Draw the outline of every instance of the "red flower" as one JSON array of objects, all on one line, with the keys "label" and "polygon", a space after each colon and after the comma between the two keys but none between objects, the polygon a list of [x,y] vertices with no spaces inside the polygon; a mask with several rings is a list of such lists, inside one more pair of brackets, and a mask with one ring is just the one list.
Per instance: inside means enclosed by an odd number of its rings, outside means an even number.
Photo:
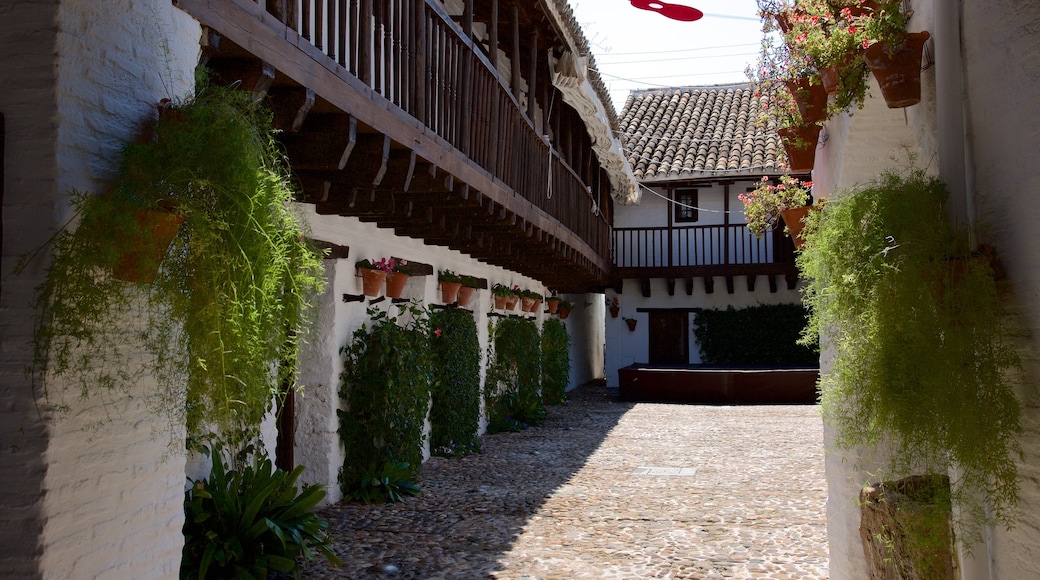
[{"label": "red flower", "polygon": [[439,328],[438,328],[434,330],[434,335],[439,338],[442,334],[442,330]]}]

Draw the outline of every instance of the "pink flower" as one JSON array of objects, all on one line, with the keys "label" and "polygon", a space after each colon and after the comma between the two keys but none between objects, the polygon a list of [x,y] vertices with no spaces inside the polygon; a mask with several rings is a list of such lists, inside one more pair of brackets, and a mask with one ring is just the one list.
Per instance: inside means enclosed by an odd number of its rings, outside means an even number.
[{"label": "pink flower", "polygon": [[862,42],[862,48],[865,49],[869,48],[870,44],[869,40],[868,39],[864,39]]},{"label": "pink flower", "polygon": [[847,29],[850,34],[854,34],[858,30],[856,26],[849,26],[848,29]]},{"label": "pink flower", "polygon": [[434,335],[439,338],[442,334],[442,330],[439,328],[438,328],[434,330]]}]

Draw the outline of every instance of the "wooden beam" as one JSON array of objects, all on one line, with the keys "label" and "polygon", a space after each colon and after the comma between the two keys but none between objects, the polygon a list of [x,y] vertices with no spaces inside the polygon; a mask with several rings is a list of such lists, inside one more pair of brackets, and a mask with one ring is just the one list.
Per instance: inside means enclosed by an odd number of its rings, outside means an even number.
[{"label": "wooden beam", "polygon": [[706,294],[713,294],[714,290],[714,277],[710,276],[704,277],[705,289]]},{"label": "wooden beam", "polygon": [[746,276],[747,288],[748,292],[754,292],[757,276],[752,274]]}]

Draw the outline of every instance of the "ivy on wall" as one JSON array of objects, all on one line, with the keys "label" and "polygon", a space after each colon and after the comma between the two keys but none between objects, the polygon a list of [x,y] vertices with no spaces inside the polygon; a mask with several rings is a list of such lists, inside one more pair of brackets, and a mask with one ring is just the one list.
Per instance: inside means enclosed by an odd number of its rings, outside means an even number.
[{"label": "ivy on wall", "polygon": [[739,309],[698,309],[694,315],[695,328],[694,332],[700,351],[702,361],[707,364],[749,365],[802,365],[814,367],[819,364],[818,347],[797,344],[809,314],[802,304],[782,304],[777,305],[762,305]]},{"label": "ivy on wall", "polygon": [[566,391],[569,383],[570,369],[570,360],[569,356],[570,338],[564,323],[557,319],[549,319],[543,324],[541,337],[542,389],[544,401],[548,404],[564,404],[567,399]]},{"label": "ivy on wall", "polygon": [[389,463],[408,463],[409,477],[416,475],[422,460],[423,428],[429,406],[433,375],[430,353],[431,332],[428,312],[413,304],[397,306],[400,310],[396,317],[377,309],[370,309],[371,329],[366,324],[353,333],[353,341],[342,349],[345,358],[340,389],[342,409],[338,411],[340,419],[340,436],[345,448],[345,461],[340,473],[340,483],[345,495],[350,496],[360,489],[367,477]]},{"label": "ivy on wall", "polygon": [[530,425],[540,424],[545,418],[546,412],[541,395],[541,342],[538,329],[534,321],[520,318],[502,318],[489,321],[489,341],[488,366],[485,389],[485,395],[489,432],[518,431]]},{"label": "ivy on wall", "polygon": [[480,397],[480,350],[476,325],[471,312],[463,309],[444,309],[432,313],[429,324],[433,330],[431,360],[433,367],[433,402],[430,414],[432,428],[431,446],[433,454],[448,456],[463,455],[480,450],[480,441],[476,434],[479,427]]}]

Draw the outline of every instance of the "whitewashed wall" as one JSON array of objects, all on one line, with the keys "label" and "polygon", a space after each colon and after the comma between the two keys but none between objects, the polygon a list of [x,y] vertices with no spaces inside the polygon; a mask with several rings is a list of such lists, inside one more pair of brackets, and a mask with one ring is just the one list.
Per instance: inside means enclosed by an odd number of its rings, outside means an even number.
[{"label": "whitewashed wall", "polygon": [[[828,122],[829,139],[822,149],[824,165],[817,164],[816,181],[826,188],[845,187],[867,179],[885,167],[900,166],[888,157],[906,158],[899,150],[905,145],[918,154],[919,164],[940,175],[951,189],[951,203],[963,215],[979,221],[980,240],[994,244],[1009,275],[999,286],[1005,299],[1008,325],[1019,343],[1026,370],[1019,392],[1025,411],[1025,432],[1021,442],[1026,455],[1019,464],[1022,518],[1013,530],[989,529],[985,544],[974,548],[974,557],[962,560],[962,579],[1034,578],[1040,554],[1040,413],[1038,394],[1040,314],[1040,241],[1035,234],[1039,210],[1035,201],[1040,182],[1036,169],[1040,162],[1040,109],[1034,96],[1040,84],[1040,39],[1035,32],[1040,23],[1040,13],[1035,4],[1004,0],[982,3],[942,3],[929,0],[915,0],[911,30],[927,29],[933,34],[935,66],[923,71],[923,102],[905,111],[889,110],[875,100],[853,117]],[[828,448],[826,465],[829,490],[828,515],[831,579],[862,578],[867,576],[858,534],[859,514],[854,497],[873,466],[864,449],[841,455]],[[834,439],[828,428],[828,442]]]},{"label": "whitewashed wall", "polygon": [[[424,245],[421,240],[395,236],[392,230],[381,229],[353,218],[317,215],[309,204],[298,207],[310,222],[314,238],[350,247],[349,258],[326,261],[331,283],[321,303],[322,309],[319,325],[304,356],[303,369],[304,396],[297,399],[296,463],[307,466],[301,480],[307,483],[322,483],[328,486],[327,502],[339,501],[340,495],[337,478],[344,457],[338,436],[339,377],[343,367],[340,349],[350,340],[352,333],[369,320],[367,312],[368,302],[343,302],[342,295],[362,295],[362,283],[355,266],[356,261],[394,256],[434,266],[434,275],[410,278],[402,297],[418,299],[425,304],[440,304],[440,293],[436,272],[446,270],[487,279],[489,288],[496,283],[515,285],[548,295],[548,290],[536,280],[479,261],[449,248]],[[602,319],[589,315],[582,296],[567,297],[579,305],[565,322],[572,337],[572,387],[602,375],[603,357],[602,331],[596,330]],[[492,311],[493,300],[489,289],[477,290],[469,306],[474,314],[482,356],[488,345],[488,313]],[[384,300],[377,308],[397,313],[397,307]],[[549,315],[540,312],[537,317],[539,324]],[[482,421],[481,431],[487,425]]]}]

